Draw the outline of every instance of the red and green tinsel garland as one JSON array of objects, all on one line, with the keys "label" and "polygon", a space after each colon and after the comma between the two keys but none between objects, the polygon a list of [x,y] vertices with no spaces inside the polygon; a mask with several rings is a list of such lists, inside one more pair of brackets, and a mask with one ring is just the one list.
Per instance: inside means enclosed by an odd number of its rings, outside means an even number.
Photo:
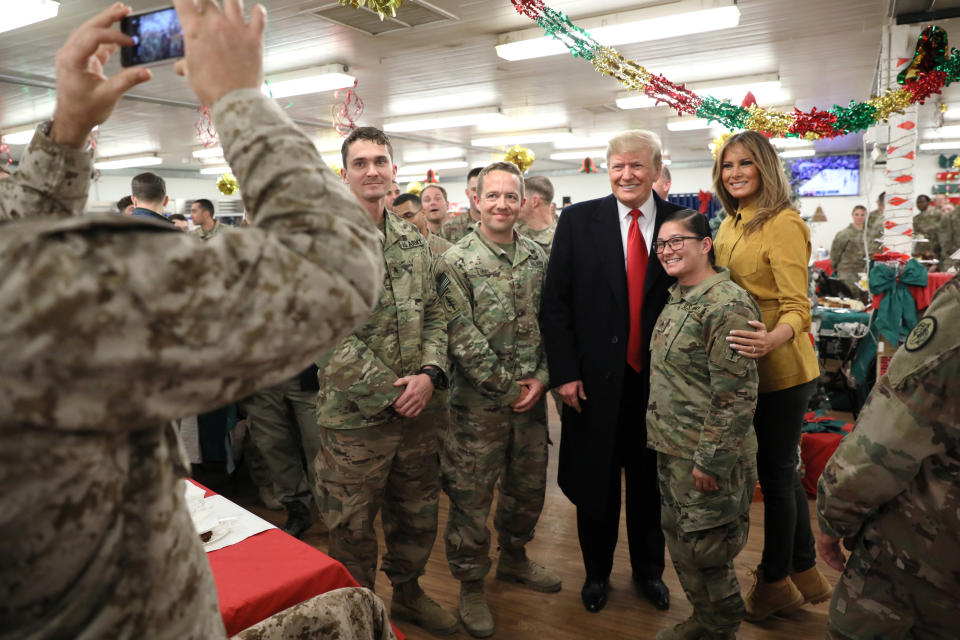
[{"label": "red and green tinsel garland", "polygon": [[719,123],[729,129],[751,129],[774,137],[799,137],[810,140],[836,137],[865,129],[877,123],[887,121],[893,113],[902,113],[911,104],[920,103],[960,78],[960,50],[953,48],[947,56],[947,34],[941,27],[928,26],[920,36],[912,63],[897,77],[900,86],[864,102],[851,101],[846,107],[836,105],[825,111],[814,108],[807,112],[796,109],[791,113],[768,110],[755,105],[747,107],[735,105],[708,95],[700,95],[657,74],[653,74],[636,62],[626,58],[613,48],[602,46],[585,30],[572,23],[566,15],[547,6],[543,0],[510,0],[517,11],[535,21],[550,36],[563,42],[574,56],[590,61],[599,72],[615,78],[627,89],[641,92],[677,111]]}]

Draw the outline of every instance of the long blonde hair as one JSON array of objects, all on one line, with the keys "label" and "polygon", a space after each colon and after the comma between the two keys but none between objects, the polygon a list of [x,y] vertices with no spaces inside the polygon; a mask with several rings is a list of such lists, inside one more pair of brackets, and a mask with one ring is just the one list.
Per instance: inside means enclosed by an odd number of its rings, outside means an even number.
[{"label": "long blonde hair", "polygon": [[735,215],[739,207],[739,201],[727,191],[722,178],[722,168],[725,151],[733,144],[740,144],[755,163],[760,179],[759,192],[753,201],[757,208],[757,215],[744,226],[746,235],[758,230],[768,221],[786,209],[794,210],[790,201],[788,181],[779,158],[774,148],[766,137],[754,131],[748,130],[734,134],[728,138],[717,152],[713,168],[713,183],[714,189],[729,216]]}]

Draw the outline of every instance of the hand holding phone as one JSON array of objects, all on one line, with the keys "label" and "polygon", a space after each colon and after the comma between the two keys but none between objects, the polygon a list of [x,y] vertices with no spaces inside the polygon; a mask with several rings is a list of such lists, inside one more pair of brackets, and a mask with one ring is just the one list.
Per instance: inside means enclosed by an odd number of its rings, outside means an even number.
[{"label": "hand holding phone", "polygon": [[126,16],[121,20],[121,32],[133,38],[134,42],[133,46],[124,46],[121,51],[121,64],[125,67],[137,65],[149,65],[184,57],[184,38],[179,19],[174,7],[160,9]]}]

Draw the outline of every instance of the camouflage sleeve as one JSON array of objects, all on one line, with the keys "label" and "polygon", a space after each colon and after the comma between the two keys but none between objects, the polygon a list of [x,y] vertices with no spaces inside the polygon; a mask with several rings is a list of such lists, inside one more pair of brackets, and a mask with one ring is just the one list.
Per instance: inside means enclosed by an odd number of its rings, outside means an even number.
[{"label": "camouflage sleeve", "polygon": [[831,245],[829,258],[832,270],[836,272],[840,264],[843,253],[847,242],[845,230],[841,230],[835,237]]},{"label": "camouflage sleeve", "polygon": [[92,172],[92,149],[76,150],[56,144],[47,135],[48,123],[42,123],[38,128],[21,160],[18,170],[9,178],[0,181],[0,221],[22,218],[78,216],[82,214],[87,201]]},{"label": "camouflage sleeve", "polygon": [[744,304],[733,301],[722,307],[719,313],[707,317],[704,324],[709,366],[711,396],[709,400],[709,409],[704,421],[697,449],[694,454],[694,461],[697,466],[719,479],[728,478],[734,465],[743,455],[742,446],[745,438],[753,427],[753,417],[756,405],[759,380],[756,361],[746,358],[730,348],[725,338],[732,329],[750,330],[749,321],[758,319],[758,313]]},{"label": "camouflage sleeve", "polygon": [[[538,364],[533,376],[543,384],[545,389],[550,389],[550,380],[545,347],[543,337],[542,303],[539,308],[535,310],[537,316],[540,329],[540,340],[537,351],[538,355]],[[540,283],[541,301],[546,281],[546,269],[543,270]],[[538,246],[545,265],[549,264],[546,256],[546,252]]]},{"label": "camouflage sleeve", "polygon": [[960,397],[960,342],[956,325],[960,312],[960,282],[955,279],[939,291],[928,310],[891,361],[887,374],[877,382],[858,418],[853,432],[845,437],[828,463],[819,481],[817,506],[820,528],[825,534],[838,539],[856,535],[864,523],[876,510],[902,493],[914,480],[927,458],[944,453],[960,420],[956,398]]},{"label": "camouflage sleeve", "polygon": [[499,400],[503,406],[509,405],[520,396],[522,389],[502,364],[485,337],[474,324],[469,284],[446,259],[440,266],[437,278],[437,292],[443,308],[447,324],[449,351],[452,361],[458,364],[460,370],[480,393],[488,397]]},{"label": "camouflage sleeve", "polygon": [[438,297],[436,287],[435,263],[428,248],[424,246],[423,250],[426,254],[424,263],[430,265],[430,269],[425,270],[423,275],[424,307],[422,360],[421,367],[430,365],[435,366],[442,370],[449,379],[449,373],[447,360],[448,344],[446,318]]},{"label": "camouflage sleeve", "polygon": [[400,376],[382,361],[367,344],[355,335],[350,335],[325,356],[322,362],[318,365],[326,381],[342,393],[351,402],[355,404],[362,415],[369,417],[376,415],[391,405],[400,396],[402,389],[393,385]]},{"label": "camouflage sleeve", "polygon": [[229,162],[237,176],[254,225],[242,231],[224,232],[206,243],[175,230],[135,221],[86,219],[12,224],[0,237],[0,315],[5,321],[0,337],[0,377],[6,384],[0,397],[0,415],[15,415],[25,424],[55,424],[62,428],[130,429],[149,421],[164,421],[205,411],[292,377],[365,318],[375,302],[382,277],[382,257],[375,227],[341,182],[328,170],[311,142],[273,102],[253,89],[229,93],[214,106],[214,118]]}]

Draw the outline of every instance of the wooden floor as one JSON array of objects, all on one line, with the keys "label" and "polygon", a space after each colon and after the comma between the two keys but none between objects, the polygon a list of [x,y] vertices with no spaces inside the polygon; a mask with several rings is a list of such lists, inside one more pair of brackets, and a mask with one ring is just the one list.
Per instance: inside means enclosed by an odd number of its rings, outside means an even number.
[{"label": "wooden floor", "polygon": [[[493,569],[485,582],[488,601],[496,622],[496,638],[507,640],[609,640],[653,638],[659,630],[686,619],[692,611],[668,559],[664,580],[671,592],[671,608],[665,612],[657,611],[633,588],[623,520],[611,581],[612,589],[605,609],[596,614],[585,611],[579,596],[584,577],[582,561],[576,535],[575,508],[563,495],[556,484],[556,444],[551,448],[546,503],[534,539],[527,547],[529,556],[557,571],[563,579],[563,590],[554,594],[540,594],[516,585],[495,580]],[[737,637],[743,640],[766,639],[788,639],[805,640],[824,637],[829,603],[808,606],[788,618],[776,618],[761,624],[743,623]],[[451,576],[445,560],[443,535],[448,509],[446,496],[441,495],[439,533],[421,585],[430,597],[456,615],[460,584]],[[744,593],[753,584],[749,571],[759,563],[762,540],[762,503],[754,503],[751,512],[751,529],[748,544],[735,563]],[[266,510],[256,498],[254,491],[239,489],[232,497],[228,488],[220,487],[221,491],[250,510],[278,525],[283,525],[284,513]],[[327,550],[328,536],[316,526],[303,537],[305,541],[323,551]],[[436,637],[413,625],[400,623],[396,625],[412,640],[423,640]],[[392,591],[386,575],[378,573],[376,591],[389,607]],[[553,443],[559,442],[559,421],[551,406],[550,426]],[[820,561],[819,567],[833,584],[839,574]],[[463,628],[447,638],[466,640],[471,637]],[[490,551],[496,566],[496,547]],[[815,514],[815,503],[810,501],[810,512]]]}]

